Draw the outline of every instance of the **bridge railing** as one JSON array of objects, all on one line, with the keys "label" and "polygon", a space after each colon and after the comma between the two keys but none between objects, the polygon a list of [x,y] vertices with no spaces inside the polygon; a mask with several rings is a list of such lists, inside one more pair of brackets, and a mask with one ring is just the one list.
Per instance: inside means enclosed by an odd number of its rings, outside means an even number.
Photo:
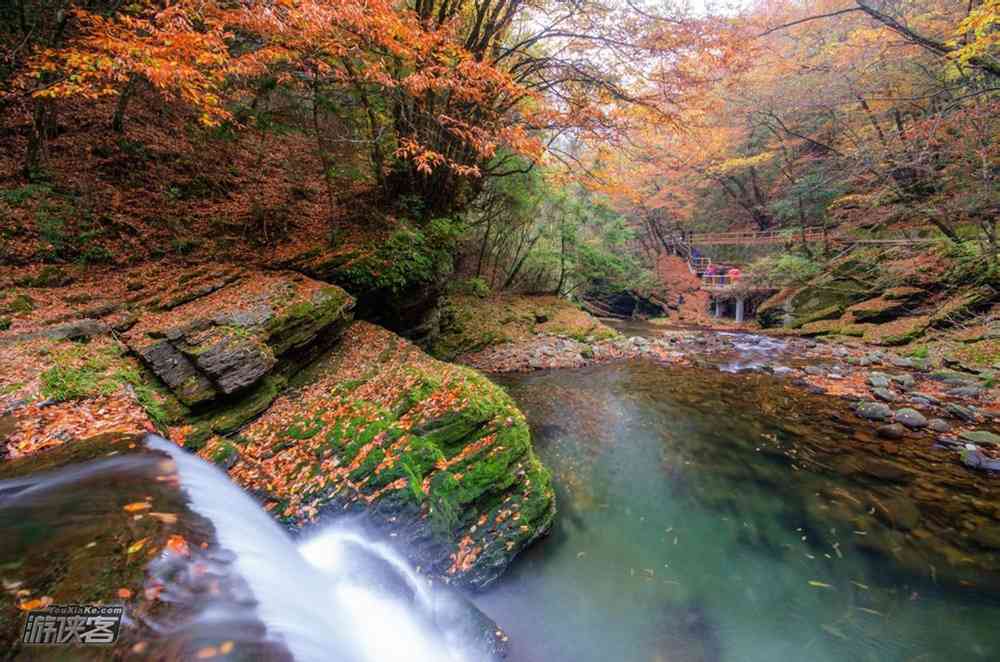
[{"label": "bridge railing", "polygon": [[[801,230],[792,232],[787,230],[774,231],[726,232],[692,234],[688,236],[689,243],[693,245],[702,244],[759,244],[801,241],[803,237]],[[808,229],[804,232],[806,241],[821,241],[827,234],[821,229]]]}]

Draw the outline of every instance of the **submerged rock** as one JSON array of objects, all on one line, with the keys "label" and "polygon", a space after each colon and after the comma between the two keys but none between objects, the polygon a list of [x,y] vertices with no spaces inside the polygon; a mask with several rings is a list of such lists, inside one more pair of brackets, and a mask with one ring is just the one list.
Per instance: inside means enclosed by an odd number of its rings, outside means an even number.
[{"label": "submerged rock", "polygon": [[879,421],[887,420],[892,417],[892,411],[890,407],[882,403],[867,401],[858,404],[854,411],[863,418]]},{"label": "submerged rock", "polygon": [[928,423],[927,419],[919,412],[910,408],[902,408],[896,412],[894,417],[897,422],[902,424],[911,429],[918,429],[927,427]]},{"label": "submerged rock", "polygon": [[[271,512],[292,529],[304,528],[324,519],[355,513],[368,525],[393,537],[402,553],[426,573],[480,589],[493,583],[518,553],[549,528],[556,509],[549,474],[535,456],[525,418],[504,391],[473,370],[436,361],[404,339],[368,323],[354,323],[338,346],[301,374],[265,414],[239,433],[238,458],[229,473],[237,482],[263,498]],[[203,456],[212,457],[216,443],[203,449]]]}]

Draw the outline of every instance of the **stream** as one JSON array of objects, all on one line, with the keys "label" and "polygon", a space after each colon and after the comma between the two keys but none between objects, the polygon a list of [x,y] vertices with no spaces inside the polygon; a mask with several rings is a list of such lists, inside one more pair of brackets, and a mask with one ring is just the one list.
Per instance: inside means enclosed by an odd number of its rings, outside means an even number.
[{"label": "stream", "polygon": [[779,377],[743,372],[763,353],[781,351],[776,344],[750,342],[740,361],[725,357],[716,369],[665,368],[638,361],[578,369],[498,376],[530,419],[539,456],[553,471],[560,513],[550,535],[525,552],[496,589],[478,599],[480,607],[509,631],[514,662],[625,660],[687,662],[806,660],[817,661],[1000,660],[1000,598],[995,585],[977,587],[975,570],[943,578],[950,547],[935,549],[927,539],[947,538],[954,514],[936,512],[940,502],[920,502],[915,488],[947,483],[942,499],[968,498],[977,480],[964,470],[915,450],[906,474],[890,475],[878,441],[868,432],[853,430],[844,404],[788,388]]},{"label": "stream", "polygon": [[[5,592],[21,601],[47,594],[62,603],[105,600],[116,591],[154,591],[158,598],[129,616],[136,627],[123,643],[131,658],[198,659],[233,653],[231,659],[467,662],[494,659],[486,644],[498,623],[508,633],[511,662],[700,662],[997,660],[1000,656],[1000,494],[992,476],[973,473],[925,440],[890,445],[853,417],[842,400],[808,394],[780,376],[755,369],[763,362],[782,362],[783,343],[754,337],[735,337],[735,354],[713,356],[714,367],[666,367],[638,360],[582,368],[496,376],[528,416],[539,456],[553,472],[559,511],[552,531],[520,556],[496,586],[471,598],[482,614],[461,596],[427,582],[387,545],[343,523],[295,541],[219,470],[158,437],[99,445],[71,444],[39,457],[37,471],[0,480],[0,572]],[[49,648],[13,649],[22,614],[10,599],[0,611],[2,659],[45,659]]]}]

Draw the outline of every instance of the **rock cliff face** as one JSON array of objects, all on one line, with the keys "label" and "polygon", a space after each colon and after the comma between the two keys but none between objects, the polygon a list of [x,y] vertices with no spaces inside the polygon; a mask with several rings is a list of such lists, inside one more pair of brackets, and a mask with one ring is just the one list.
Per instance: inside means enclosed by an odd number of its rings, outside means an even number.
[{"label": "rock cliff face", "polygon": [[433,360],[412,344],[377,326],[359,322],[349,327],[339,345],[296,378],[292,388],[276,400],[272,407],[231,441],[216,440],[201,451],[204,456],[229,465],[232,478],[265,500],[272,513],[292,528],[307,528],[325,519],[357,514],[370,526],[390,534],[400,550],[425,572],[480,589],[495,581],[520,551],[548,529],[555,511],[549,473],[535,457],[524,417],[505,393],[473,370]]}]

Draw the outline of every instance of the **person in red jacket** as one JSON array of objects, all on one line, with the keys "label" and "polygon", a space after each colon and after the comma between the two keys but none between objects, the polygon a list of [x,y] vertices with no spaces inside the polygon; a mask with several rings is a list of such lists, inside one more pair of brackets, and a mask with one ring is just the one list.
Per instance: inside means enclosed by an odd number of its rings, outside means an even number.
[{"label": "person in red jacket", "polygon": [[737,284],[741,277],[741,272],[737,267],[732,267],[728,272],[728,277],[730,284]]}]

